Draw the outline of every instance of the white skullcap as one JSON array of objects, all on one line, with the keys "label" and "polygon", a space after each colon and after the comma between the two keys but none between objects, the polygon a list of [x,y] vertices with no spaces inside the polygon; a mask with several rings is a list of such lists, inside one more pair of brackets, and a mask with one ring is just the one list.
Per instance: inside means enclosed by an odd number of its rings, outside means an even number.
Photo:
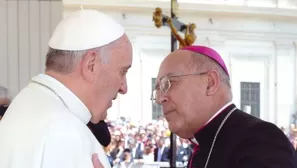
[{"label": "white skullcap", "polygon": [[120,38],[124,33],[124,28],[112,18],[107,15],[95,10],[81,10],[71,14],[71,15],[63,19],[57,26],[49,42],[49,47],[60,50],[68,50],[72,51],[79,50],[85,50],[100,47],[110,43]]}]

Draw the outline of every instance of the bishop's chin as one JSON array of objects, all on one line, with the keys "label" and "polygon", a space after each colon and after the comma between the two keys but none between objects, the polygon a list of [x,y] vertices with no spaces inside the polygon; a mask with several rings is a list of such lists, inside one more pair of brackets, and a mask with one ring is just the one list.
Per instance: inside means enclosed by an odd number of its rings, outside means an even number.
[{"label": "bishop's chin", "polygon": [[169,123],[168,121],[168,126],[171,132],[175,134],[184,139],[189,139],[193,137],[193,134],[189,132],[189,129],[186,129],[185,124],[177,123],[176,121],[174,122],[175,121],[170,121]]},{"label": "bishop's chin", "polygon": [[191,133],[187,134],[189,133],[182,131],[178,131],[176,132],[172,132],[174,133],[180,137],[181,138],[186,139],[190,139],[194,138],[193,134],[189,134]]}]

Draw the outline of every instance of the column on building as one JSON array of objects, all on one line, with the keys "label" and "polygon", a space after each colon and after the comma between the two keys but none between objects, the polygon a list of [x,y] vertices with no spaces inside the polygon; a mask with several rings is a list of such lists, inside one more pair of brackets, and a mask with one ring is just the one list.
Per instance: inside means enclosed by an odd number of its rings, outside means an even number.
[{"label": "column on building", "polygon": [[32,76],[34,76],[44,71],[45,65],[45,57],[48,47],[48,41],[56,25],[63,18],[63,5],[61,0],[41,0],[43,1],[35,0],[4,0],[0,5],[0,22],[2,23],[0,27],[0,82],[0,86],[7,88],[12,99],[21,89],[27,85]]},{"label": "column on building", "polygon": [[276,44],[277,66],[277,73],[276,94],[277,104],[276,108],[277,112],[277,119],[276,124],[281,127],[282,126],[287,128],[292,121],[292,116],[296,109],[295,105],[296,95],[295,89],[296,75],[295,71],[296,67],[296,52],[295,47],[293,43],[288,41],[289,42],[282,42],[284,43],[278,42]]}]

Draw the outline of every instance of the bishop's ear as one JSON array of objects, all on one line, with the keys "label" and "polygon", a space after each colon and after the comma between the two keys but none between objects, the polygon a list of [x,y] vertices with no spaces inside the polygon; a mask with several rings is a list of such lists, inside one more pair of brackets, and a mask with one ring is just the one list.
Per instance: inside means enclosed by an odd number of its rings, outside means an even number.
[{"label": "bishop's ear", "polygon": [[208,74],[207,86],[207,90],[206,92],[207,96],[211,96],[215,94],[218,91],[220,82],[220,77],[219,73],[215,70],[211,70],[213,71],[209,71]]},{"label": "bishop's ear", "polygon": [[90,50],[83,56],[82,63],[82,71],[83,75],[87,81],[91,82],[95,80],[96,78],[96,69],[98,69],[98,63],[100,62],[99,58],[101,57],[97,56],[97,51],[95,50]]}]

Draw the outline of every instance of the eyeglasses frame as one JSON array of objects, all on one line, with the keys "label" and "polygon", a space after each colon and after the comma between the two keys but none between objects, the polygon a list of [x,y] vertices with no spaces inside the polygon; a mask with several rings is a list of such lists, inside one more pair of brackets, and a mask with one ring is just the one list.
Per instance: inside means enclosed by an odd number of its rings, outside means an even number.
[{"label": "eyeglasses frame", "polygon": [[[160,78],[160,81],[162,81],[162,79],[167,78],[167,80],[169,83],[169,85],[166,91],[162,91],[162,90],[161,88],[160,90],[162,94],[166,94],[171,87],[171,80],[170,82],[169,78],[174,77],[183,77],[197,75],[203,75],[208,73],[210,71],[205,71],[207,72],[198,72],[186,74],[171,75],[167,75]],[[154,92],[160,89],[158,88],[154,87],[156,88],[152,91],[151,95],[151,99],[152,101],[156,101],[156,97],[157,97],[156,95],[154,99]]]}]

